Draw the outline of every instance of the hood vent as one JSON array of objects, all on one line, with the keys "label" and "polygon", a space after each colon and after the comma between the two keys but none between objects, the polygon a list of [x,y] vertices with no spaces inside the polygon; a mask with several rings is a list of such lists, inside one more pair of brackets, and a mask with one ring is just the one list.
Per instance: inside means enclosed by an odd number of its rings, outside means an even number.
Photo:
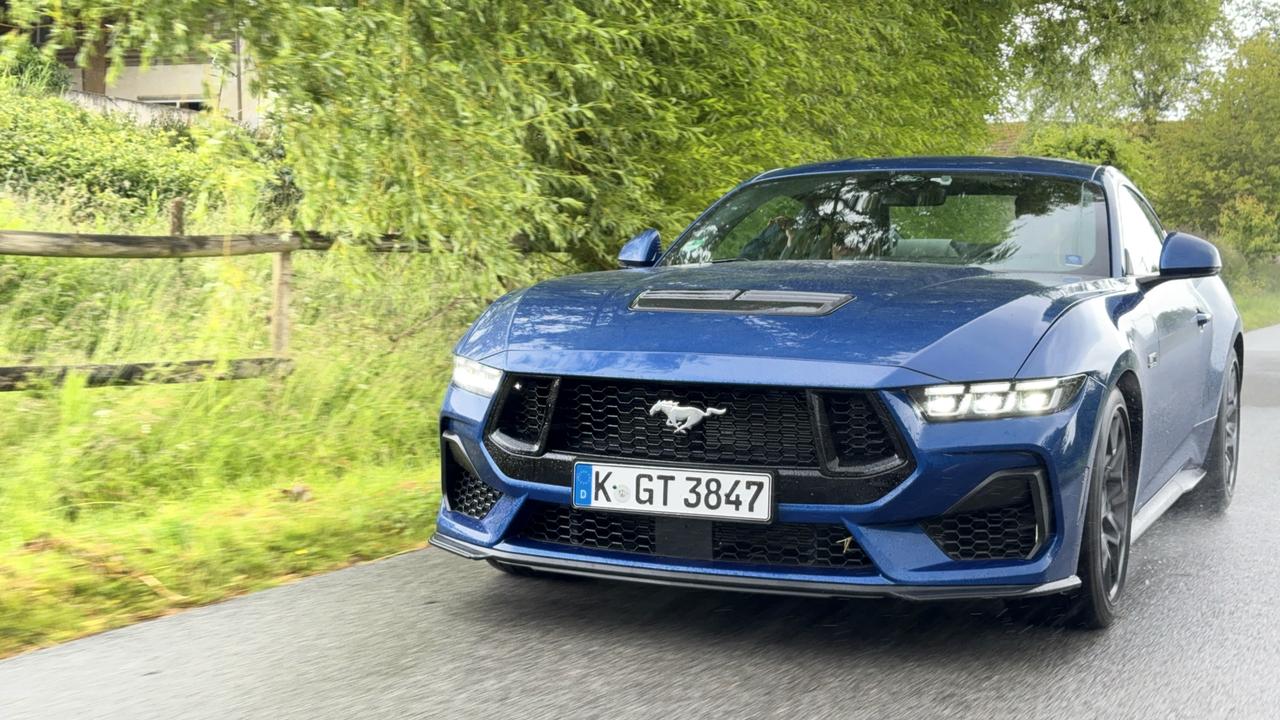
[{"label": "hood vent", "polygon": [[819,316],[828,314],[855,298],[849,294],[772,290],[687,290],[674,289],[670,290],[647,290],[636,296],[630,305],[631,310],[654,311],[701,312],[803,316]]}]

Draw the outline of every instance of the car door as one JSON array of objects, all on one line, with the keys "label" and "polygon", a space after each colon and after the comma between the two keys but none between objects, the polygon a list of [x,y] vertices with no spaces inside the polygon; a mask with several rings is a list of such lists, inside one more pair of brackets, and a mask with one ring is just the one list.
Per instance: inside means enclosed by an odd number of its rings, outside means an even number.
[{"label": "car door", "polygon": [[[1140,316],[1134,326],[1145,328],[1149,335],[1138,360],[1145,365],[1143,384],[1143,460],[1139,475],[1138,506],[1157,492],[1169,478],[1195,457],[1192,435],[1200,414],[1206,380],[1204,376],[1204,330],[1198,319],[1203,305],[1191,280],[1171,280],[1152,284],[1140,284],[1141,299],[1136,310]],[[1140,279],[1158,275],[1164,233],[1154,214],[1138,192],[1125,184],[1120,190],[1117,206],[1126,273]]]}]

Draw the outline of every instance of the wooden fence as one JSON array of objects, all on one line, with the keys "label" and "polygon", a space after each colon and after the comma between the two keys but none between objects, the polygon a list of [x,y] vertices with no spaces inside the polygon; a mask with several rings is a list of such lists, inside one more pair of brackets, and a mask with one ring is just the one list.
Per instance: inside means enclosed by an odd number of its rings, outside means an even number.
[{"label": "wooden fence", "polygon": [[[0,255],[70,258],[126,258],[163,259],[273,254],[272,307],[270,319],[271,357],[236,359],[221,363],[211,359],[121,364],[26,366],[0,367],[0,392],[19,390],[40,383],[60,384],[70,375],[84,375],[90,387],[244,379],[284,374],[291,371],[289,308],[292,291],[292,253],[296,251],[324,251],[336,245],[334,237],[312,232],[224,235],[183,235],[184,204],[176,199],[170,207],[171,235],[150,236],[51,233],[0,230]],[[405,252],[417,249],[397,236],[389,235],[367,245],[374,252]]]}]

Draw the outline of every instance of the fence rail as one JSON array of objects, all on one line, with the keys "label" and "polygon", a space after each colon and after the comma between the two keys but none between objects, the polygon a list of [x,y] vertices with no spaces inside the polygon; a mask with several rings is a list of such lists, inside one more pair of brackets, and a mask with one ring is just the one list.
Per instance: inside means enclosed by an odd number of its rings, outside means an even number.
[{"label": "fence rail", "polygon": [[[60,258],[93,258],[148,259],[214,257],[290,252],[302,250],[328,251],[337,243],[331,236],[308,232],[289,232],[269,234],[200,235],[180,235],[156,236],[0,231],[0,255],[30,256]],[[413,244],[402,241],[396,236],[390,235],[362,246],[373,252],[411,252],[417,249]]]},{"label": "fence rail", "polygon": [[71,374],[84,375],[87,387],[100,387],[145,384],[165,384],[195,382],[207,380],[234,380],[266,377],[286,374],[292,370],[292,361],[278,356],[229,360],[223,365],[213,360],[196,360],[167,363],[161,362],[122,364],[98,364],[0,367],[0,392],[21,390],[46,384],[61,385]]},{"label": "fence rail", "polygon": [[[179,198],[170,205],[171,235],[155,236],[7,231],[0,230],[0,255],[68,258],[166,259],[274,254],[270,341],[273,357],[235,359],[222,363],[206,359],[168,362],[0,367],[0,393],[45,384],[61,384],[71,375],[84,375],[89,387],[247,379],[288,374],[294,365],[288,358],[290,337],[289,308],[293,275],[291,252],[329,250],[338,242],[331,236],[307,231],[257,234],[211,235],[183,235],[185,203]],[[395,235],[387,235],[363,246],[374,252],[413,252],[419,248]]]}]

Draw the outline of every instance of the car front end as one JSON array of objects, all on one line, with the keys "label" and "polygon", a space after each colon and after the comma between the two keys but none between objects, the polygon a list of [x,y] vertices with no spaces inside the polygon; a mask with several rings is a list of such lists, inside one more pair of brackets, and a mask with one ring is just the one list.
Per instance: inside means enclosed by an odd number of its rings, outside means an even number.
[{"label": "car front end", "polygon": [[1103,193],[1083,166],[1000,168],[961,163],[939,168],[815,168],[745,184],[701,217],[658,262],[655,236],[621,260],[635,268],[554,279],[499,299],[457,346],[455,372],[440,415],[442,504],[432,544],[457,554],[510,567],[681,585],[818,595],[889,595],[910,598],[1010,597],[1063,593],[1076,589],[1084,500],[1101,408],[1109,390],[1106,369],[1055,349],[1050,362],[1030,361],[1053,324],[1071,310],[1113,295]]},{"label": "car front end", "polygon": [[[457,554],[553,571],[667,583],[820,595],[880,594],[916,598],[1031,595],[1069,590],[1079,584],[1075,574],[1078,537],[1061,529],[1075,526],[1103,384],[1085,376],[1056,411],[985,419],[930,419],[916,389],[942,385],[908,371],[886,372],[882,367],[815,367],[808,361],[769,364],[769,384],[744,384],[740,367],[758,365],[758,357],[698,356],[619,357],[625,368],[601,363],[599,357],[527,354],[507,358],[491,387],[449,388],[441,420],[443,505],[433,543]],[[761,522],[649,512],[630,507],[603,509],[575,501],[575,475],[592,466],[650,469],[611,489],[633,496],[660,492],[662,470],[712,478],[761,476],[772,481],[771,511]],[[680,435],[652,407],[662,399],[690,407],[724,409]],[[845,388],[812,380],[832,376],[864,379]]]}]

